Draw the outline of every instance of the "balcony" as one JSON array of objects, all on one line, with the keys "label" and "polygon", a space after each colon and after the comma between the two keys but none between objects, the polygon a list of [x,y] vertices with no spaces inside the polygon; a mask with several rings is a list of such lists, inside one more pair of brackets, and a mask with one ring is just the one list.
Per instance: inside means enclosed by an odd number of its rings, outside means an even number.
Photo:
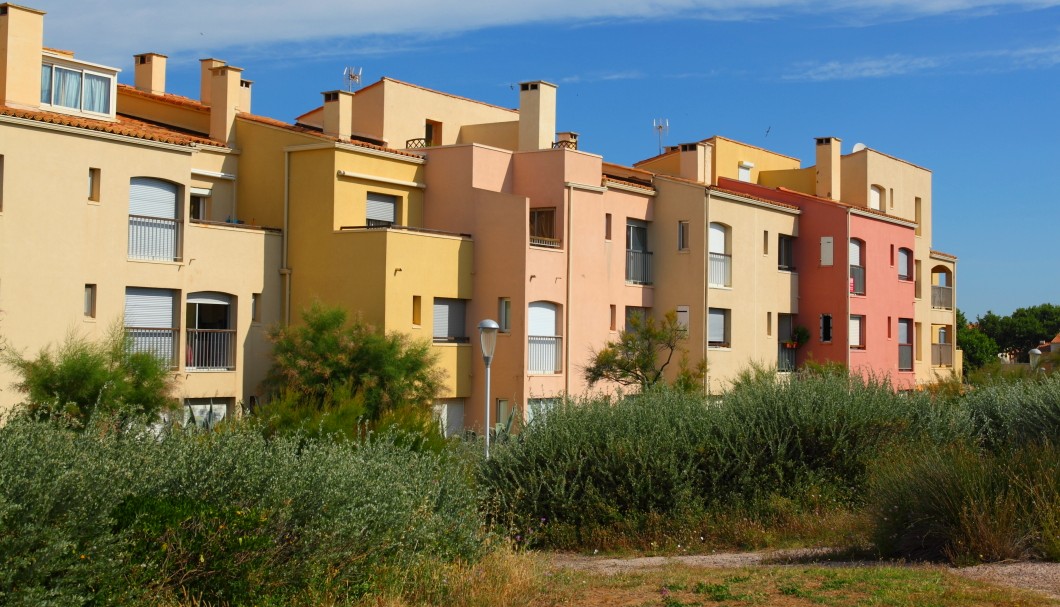
[{"label": "balcony", "polygon": [[898,347],[898,371],[913,371],[913,344],[900,344]]},{"label": "balcony", "polygon": [[167,261],[181,261],[179,245],[181,234],[181,222],[177,220],[135,215],[129,215],[128,255],[129,259]]},{"label": "balcony", "polygon": [[414,138],[406,141],[406,149],[420,149],[424,148],[431,147],[431,143],[425,138]]},{"label": "balcony", "polygon": [[865,269],[863,266],[855,265],[850,265],[850,293],[857,295],[865,295],[866,290],[865,287],[866,282]]},{"label": "balcony", "polygon": [[149,353],[154,355],[162,361],[169,364],[171,368],[177,368],[177,361],[176,350],[178,329],[169,328],[125,327],[130,353]]},{"label": "balcony", "polygon": [[952,367],[953,361],[953,348],[952,344],[942,343],[934,343],[931,345],[932,355],[932,365],[938,367]]},{"label": "balcony", "polygon": [[226,371],[235,369],[235,330],[221,329],[187,329],[186,369],[198,371]]},{"label": "balcony", "polygon": [[788,347],[785,343],[781,343],[778,349],[777,368],[778,372],[792,372],[796,370],[796,349],[793,347]]},{"label": "balcony", "polygon": [[649,285],[653,285],[652,264],[652,252],[631,250],[626,250],[626,282],[634,284]]},{"label": "balcony", "polygon": [[709,268],[708,272],[709,280],[709,286],[716,287],[732,287],[732,282],[731,278],[732,272],[732,264],[731,255],[720,253],[709,253]]},{"label": "balcony", "polygon": [[558,249],[562,247],[562,241],[561,239],[538,236],[531,235],[529,240],[530,242],[530,246],[548,248]]},{"label": "balcony", "polygon": [[931,300],[932,308],[952,310],[953,304],[953,287],[933,285],[931,289]]},{"label": "balcony", "polygon": [[528,336],[528,373],[533,374],[556,374],[562,372],[561,362],[562,358],[562,336]]},{"label": "balcony", "polygon": [[562,149],[577,150],[578,148],[576,140],[561,140],[553,142],[552,146],[553,149]]}]

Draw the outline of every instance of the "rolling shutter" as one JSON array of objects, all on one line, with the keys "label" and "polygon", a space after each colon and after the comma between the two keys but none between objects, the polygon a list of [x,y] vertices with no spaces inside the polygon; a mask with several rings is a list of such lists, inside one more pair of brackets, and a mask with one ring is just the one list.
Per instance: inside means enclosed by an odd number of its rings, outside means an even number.
[{"label": "rolling shutter", "polygon": [[555,304],[547,302],[532,302],[529,304],[528,325],[528,335],[537,336],[555,336],[557,333],[556,329],[557,325],[557,310]]},{"label": "rolling shutter", "polygon": [[448,340],[454,338],[466,338],[465,317],[466,301],[459,299],[435,298],[433,310],[433,336],[435,340]]},{"label": "rolling shutter", "polygon": [[722,343],[726,342],[726,331],[727,309],[710,308],[708,322],[708,341],[712,343]]},{"label": "rolling shutter", "polygon": [[395,212],[397,197],[393,196],[374,193],[367,193],[366,216],[368,226],[374,223],[385,222],[391,224],[395,223]]},{"label": "rolling shutter", "polygon": [[177,215],[176,209],[177,185],[172,183],[150,178],[136,177],[130,181],[130,215],[168,219],[175,219]]},{"label": "rolling shutter", "polygon": [[143,328],[172,328],[174,324],[174,299],[172,290],[128,287],[126,291],[125,308],[125,326]]},{"label": "rolling shutter", "polygon": [[727,231],[724,225],[717,223],[710,223],[709,228],[709,237],[708,244],[710,253],[725,254],[727,249],[726,242]]}]

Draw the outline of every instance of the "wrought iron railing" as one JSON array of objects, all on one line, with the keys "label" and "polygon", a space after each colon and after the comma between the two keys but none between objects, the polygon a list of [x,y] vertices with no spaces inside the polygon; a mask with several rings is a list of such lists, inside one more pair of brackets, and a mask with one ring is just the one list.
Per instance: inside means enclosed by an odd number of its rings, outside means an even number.
[{"label": "wrought iron railing", "polygon": [[562,243],[561,239],[530,235],[530,245],[535,247],[556,248],[562,248]]},{"label": "wrought iron railing", "polygon": [[653,284],[652,265],[652,252],[643,251],[627,250],[626,277],[626,282],[636,284],[649,285]]},{"label": "wrought iron railing", "polygon": [[406,149],[417,149],[431,147],[431,143],[425,138],[415,138],[406,140]]},{"label": "wrought iron railing", "polygon": [[177,368],[177,361],[176,350],[178,329],[172,328],[125,327],[130,351],[134,353],[149,353],[154,355],[162,361],[169,364],[171,368]]},{"label": "wrought iron railing", "polygon": [[552,146],[553,149],[563,149],[578,150],[577,141],[571,140],[560,140],[553,143]]},{"label": "wrought iron railing", "polygon": [[952,367],[953,349],[952,344],[942,343],[937,344],[933,343],[931,347],[932,349],[932,366],[948,367]]},{"label": "wrought iron railing", "polygon": [[931,289],[932,305],[933,308],[946,309],[952,309],[953,305],[953,287],[933,285]]},{"label": "wrought iron railing", "polygon": [[854,265],[850,265],[850,293],[858,295],[864,295],[866,291],[866,274],[864,266]]},{"label": "wrought iron railing", "polygon": [[181,224],[180,220],[134,215],[129,215],[128,256],[131,259],[174,261],[180,261],[180,250],[179,246],[181,231]]},{"label": "wrought iron railing", "polygon": [[778,351],[777,366],[777,370],[781,372],[791,372],[796,370],[796,350],[794,347],[790,347],[782,343],[779,347]]},{"label": "wrought iron railing", "polygon": [[235,330],[230,330],[187,329],[187,344],[185,365],[187,370],[235,370]]},{"label": "wrought iron railing", "polygon": [[898,371],[913,371],[913,344],[899,344],[898,349]]},{"label": "wrought iron railing", "polygon": [[528,339],[528,372],[532,374],[555,374],[561,372],[562,350],[562,336],[538,336],[530,335]]},{"label": "wrought iron railing", "polygon": [[710,286],[719,287],[732,287],[732,264],[731,255],[719,253],[709,253],[709,265],[708,278]]}]

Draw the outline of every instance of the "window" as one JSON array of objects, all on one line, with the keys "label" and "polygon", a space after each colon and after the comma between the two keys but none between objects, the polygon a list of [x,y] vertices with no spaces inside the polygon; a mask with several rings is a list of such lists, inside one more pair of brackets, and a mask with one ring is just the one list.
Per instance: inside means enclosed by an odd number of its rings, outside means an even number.
[{"label": "window", "polygon": [[207,218],[207,201],[204,196],[196,195],[192,195],[190,198],[190,206],[189,215],[191,221],[205,221]]},{"label": "window", "polygon": [[626,282],[636,284],[649,285],[653,283],[652,266],[652,255],[647,246],[647,222],[634,219],[627,219],[626,240],[627,259],[626,268]]},{"label": "window", "polygon": [[234,311],[235,298],[227,294],[215,292],[196,292],[188,294],[186,302],[187,344],[185,355],[185,367],[189,370],[200,370],[219,371],[235,369],[235,357],[236,337]]},{"label": "window", "polygon": [[559,335],[559,317],[557,304],[544,301],[536,301],[530,303],[528,307],[527,322],[528,346],[527,354],[528,362],[528,372],[532,374],[552,374],[561,372],[562,339]]},{"label": "window", "polygon": [[914,325],[912,319],[900,318],[898,322],[899,361],[898,366],[899,371],[913,371],[913,329]]},{"label": "window", "polygon": [[369,227],[380,227],[385,228],[395,224],[396,210],[398,200],[397,196],[368,192],[366,202],[366,225]]},{"label": "window", "polygon": [[127,287],[125,293],[124,324],[129,340],[130,349],[134,352],[149,352],[176,368],[176,339],[178,322],[175,292],[170,290],[134,287]]},{"label": "window", "polygon": [[184,400],[184,416],[183,427],[195,426],[204,429],[210,429],[225,419],[229,410],[234,404],[234,398],[189,398]]},{"label": "window", "polygon": [[913,253],[910,249],[904,248],[898,248],[898,276],[899,280],[910,281],[913,277]]},{"label": "window", "polygon": [[731,247],[730,228],[724,224],[711,222],[708,231],[709,237],[708,241],[709,257],[708,282],[711,287],[732,287],[731,262]]},{"label": "window", "polygon": [[689,250],[689,228],[690,226],[688,221],[678,221],[678,250],[683,251]]},{"label": "window", "polygon": [[495,418],[492,420],[495,425],[500,425],[503,427],[507,427],[513,413],[511,405],[509,400],[498,398],[496,401]]},{"label": "window", "polygon": [[466,300],[447,298],[435,298],[433,306],[433,342],[451,342],[464,343],[468,342],[465,323],[466,313]]},{"label": "window", "polygon": [[457,436],[463,433],[464,429],[464,414],[465,404],[463,399],[440,399],[435,402],[434,408],[435,414],[445,437]]},{"label": "window", "polygon": [[100,202],[100,188],[101,170],[98,168],[89,168],[88,177],[88,200],[96,202]]},{"label": "window", "polygon": [[850,293],[858,295],[864,295],[866,291],[866,283],[864,261],[864,241],[857,239],[850,239],[849,246],[850,274],[850,284],[849,289]]},{"label": "window", "polygon": [[[922,351],[921,344],[919,340],[914,339],[915,349],[915,357],[916,361],[922,361]],[[918,322],[914,322],[914,336],[921,335],[922,328],[922,324]]]},{"label": "window", "polygon": [[114,86],[114,76],[73,67],[61,66],[43,62],[41,70],[41,104],[97,114],[113,115],[112,98],[112,90]]},{"label": "window", "polygon": [[605,240],[609,241],[612,240],[612,213],[605,213]]},{"label": "window", "polygon": [[146,177],[133,177],[130,183],[129,198],[129,226],[128,257],[134,259],[169,261],[179,261],[180,222],[178,218],[178,186],[172,183]]},{"label": "window", "polygon": [[508,333],[511,331],[510,321],[511,311],[511,298],[500,298],[498,304],[499,332]]},{"label": "window", "polygon": [[730,347],[730,309],[708,308],[708,347],[715,348],[726,348]]},{"label": "window", "polygon": [[626,306],[625,309],[625,325],[624,329],[627,333],[633,330],[633,325],[632,320],[635,318],[642,320],[647,317],[649,309],[644,307]]},{"label": "window", "polygon": [[83,313],[86,318],[96,318],[96,312],[97,286],[94,284],[86,284],[84,291],[84,306]]},{"label": "window", "polygon": [[526,424],[528,425],[537,421],[542,421],[547,418],[549,412],[559,405],[559,398],[529,398],[527,401]]},{"label": "window", "polygon": [[560,246],[560,241],[556,236],[555,220],[556,208],[538,208],[529,210],[529,216],[530,245],[535,246],[557,248]]},{"label": "window", "polygon": [[261,293],[253,293],[251,299],[251,322],[261,322]]},{"label": "window", "polygon": [[422,322],[422,300],[420,295],[414,295],[412,302],[412,324],[415,326],[421,326]]},{"label": "window", "polygon": [[752,178],[752,171],[754,164],[750,162],[740,162],[738,168],[738,180],[745,182],[751,182]]},{"label": "window", "polygon": [[882,201],[885,196],[883,188],[877,185],[872,185],[870,189],[870,195],[868,207],[869,209],[878,210],[882,210]]},{"label": "window", "polygon": [[865,345],[865,317],[860,315],[851,315],[849,321],[849,340],[850,348],[859,349],[864,349]]},{"label": "window", "polygon": [[919,236],[922,232],[921,230],[922,216],[921,218],[922,210],[922,201],[921,197],[915,197],[914,221],[916,222],[915,234]]},{"label": "window", "polygon": [[610,304],[610,331],[617,331],[617,306],[614,304]]},{"label": "window", "polygon": [[769,231],[763,231],[763,240],[762,245],[763,251],[763,255],[768,255],[769,251]]},{"label": "window", "polygon": [[443,123],[431,120],[426,120],[425,125],[425,141],[428,146],[437,146],[442,145],[442,124]]},{"label": "window", "polygon": [[780,234],[778,237],[778,269],[793,272],[796,270],[794,259],[794,237],[788,235]]},{"label": "window", "polygon": [[822,314],[820,317],[820,341],[823,343],[830,343],[832,340],[832,316],[829,314]]},{"label": "window", "polygon": [[676,317],[677,323],[684,333],[687,334],[689,325],[689,316],[690,318],[689,306],[685,305],[679,305],[676,309]]},{"label": "window", "polygon": [[772,312],[767,312],[766,319],[766,336],[772,336]]}]

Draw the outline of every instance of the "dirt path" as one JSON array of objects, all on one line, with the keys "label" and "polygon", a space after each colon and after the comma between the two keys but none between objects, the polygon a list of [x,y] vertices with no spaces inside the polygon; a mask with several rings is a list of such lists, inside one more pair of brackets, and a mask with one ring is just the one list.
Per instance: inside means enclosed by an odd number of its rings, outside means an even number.
[{"label": "dirt path", "polygon": [[[829,567],[841,567],[895,565],[900,563],[872,561],[840,561],[827,559],[828,549],[802,549],[762,552],[716,553],[707,555],[656,557],[614,558],[587,556],[564,553],[554,553],[551,560],[553,567],[574,569],[598,574],[613,575],[644,570],[654,570],[673,565],[707,568],[733,568],[737,567],[809,565]],[[1050,598],[1060,600],[1060,563],[1024,562],[994,563],[962,568],[948,568],[955,574],[997,585],[1040,592]]]}]

